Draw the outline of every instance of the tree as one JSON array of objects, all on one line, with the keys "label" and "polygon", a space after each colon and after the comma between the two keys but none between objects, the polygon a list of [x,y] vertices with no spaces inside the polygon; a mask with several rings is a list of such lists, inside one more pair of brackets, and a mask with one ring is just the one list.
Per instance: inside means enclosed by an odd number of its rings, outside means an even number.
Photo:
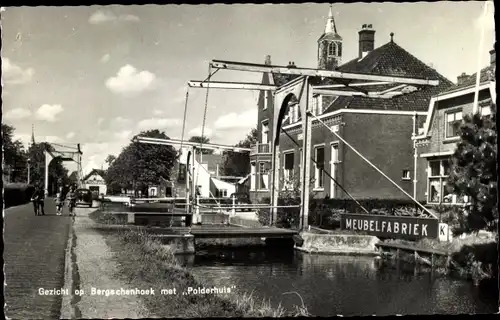
[{"label": "tree", "polygon": [[448,191],[459,196],[468,196],[471,207],[458,220],[462,232],[471,232],[484,229],[496,232],[498,223],[497,174],[497,146],[496,117],[496,104],[492,103],[491,107],[492,115],[484,117],[478,114],[464,116],[464,120],[459,129],[460,140],[452,157],[451,171],[447,185]]},{"label": "tree", "polygon": [[27,157],[26,152],[21,141],[17,140],[13,141],[13,136],[15,128],[6,124],[1,124],[2,136],[2,142],[4,150],[4,163],[9,171],[10,177],[10,181],[15,182],[27,182]]},{"label": "tree", "polygon": [[[187,141],[191,142],[200,143],[207,144],[205,143],[210,143],[210,139],[204,136],[193,136]],[[213,154],[214,150],[204,149],[203,149],[200,151],[204,154]]]},{"label": "tree", "polygon": [[108,167],[112,165],[110,164],[112,164],[115,159],[116,161],[116,156],[115,156],[111,154],[109,154],[105,160],[105,161],[108,165]]},{"label": "tree", "polygon": [[[235,176],[244,177],[250,173],[250,158],[249,153],[244,153],[228,151],[224,153],[223,175],[230,176]],[[235,147],[248,148],[257,143],[258,139],[258,133],[257,129],[252,129],[245,139],[236,144]]]},{"label": "tree", "polygon": [[[147,194],[147,189],[149,185],[155,185],[160,183],[162,178],[169,180],[173,166],[177,158],[177,152],[172,146],[144,144],[137,142],[132,142],[124,148],[118,156],[111,164],[106,173],[105,178],[107,185],[113,190],[124,188],[136,190],[141,190],[143,194]],[[165,133],[158,130],[152,130],[140,133],[141,136],[164,139],[170,139]]]}]

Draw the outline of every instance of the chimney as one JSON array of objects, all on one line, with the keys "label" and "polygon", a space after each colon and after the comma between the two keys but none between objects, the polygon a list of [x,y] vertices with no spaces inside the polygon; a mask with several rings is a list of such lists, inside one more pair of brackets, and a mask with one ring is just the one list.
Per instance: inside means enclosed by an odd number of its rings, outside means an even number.
[{"label": "chimney", "polygon": [[265,61],[265,65],[271,65],[271,56],[269,55],[267,55]]},{"label": "chimney", "polygon": [[460,74],[462,75],[457,76],[457,85],[462,85],[469,77],[470,76],[465,73]]},{"label": "chimney", "polygon": [[492,67],[496,66],[496,53],[495,49],[493,49],[489,51],[490,55],[490,64]]},{"label": "chimney", "polygon": [[362,29],[358,32],[359,36],[359,57],[360,59],[367,55],[368,53],[374,49],[374,38],[375,30],[373,30],[372,24],[362,24]]}]

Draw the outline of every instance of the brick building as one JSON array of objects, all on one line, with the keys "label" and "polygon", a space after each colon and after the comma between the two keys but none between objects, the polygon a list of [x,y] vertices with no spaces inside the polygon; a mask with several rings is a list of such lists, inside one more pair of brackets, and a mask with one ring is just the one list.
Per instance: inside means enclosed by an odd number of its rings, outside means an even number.
[{"label": "brick building", "polygon": [[[318,69],[324,69],[375,75],[412,77],[439,81],[439,85],[419,90],[413,86],[381,83],[375,87],[371,85],[370,90],[390,92],[400,88],[408,94],[386,99],[357,96],[329,96],[317,95],[313,97],[312,112],[321,119],[408,192],[412,194],[415,188],[413,184],[414,151],[411,138],[417,126],[422,125],[432,96],[451,86],[452,82],[408,52],[395,42],[391,33],[389,42],[375,49],[375,31],[371,25],[363,25],[359,33],[359,56],[341,65],[343,39],[337,32],[331,8],[325,31],[318,40]],[[311,176],[314,180],[312,189],[314,197],[347,198],[346,194],[329,178],[328,173],[348,192],[356,198],[405,198],[404,194],[373,169],[318,122],[313,120],[312,131],[312,156],[317,164],[311,163]],[[250,194],[254,202],[270,195],[271,169],[271,143],[273,128],[273,99],[271,91],[261,91],[258,102],[258,121],[259,143],[253,147],[250,156],[251,165]],[[301,117],[296,100],[288,104],[288,111],[283,123],[280,138],[280,190],[292,188],[300,175],[302,138]],[[267,73],[263,75],[262,84],[281,86],[294,78],[294,76]],[[343,88],[343,84],[333,83],[331,79],[317,80],[315,85]],[[271,60],[269,55],[264,63],[271,65]],[[361,89],[364,81],[355,81]],[[288,67],[295,67],[292,61]]]},{"label": "brick building", "polygon": [[424,126],[419,130],[419,134],[415,139],[419,159],[417,166],[417,179],[418,183],[417,194],[419,200],[432,204],[462,204],[466,202],[467,198],[460,198],[453,194],[449,194],[446,188],[446,181],[450,171],[450,158],[454,152],[459,141],[458,128],[462,121],[463,115],[478,112],[485,117],[491,113],[490,106],[491,101],[495,99],[495,79],[496,55],[495,50],[490,50],[490,64],[480,71],[480,82],[478,94],[478,110],[473,110],[476,87],[476,74],[469,76],[463,74],[457,77],[457,84],[432,98]]}]

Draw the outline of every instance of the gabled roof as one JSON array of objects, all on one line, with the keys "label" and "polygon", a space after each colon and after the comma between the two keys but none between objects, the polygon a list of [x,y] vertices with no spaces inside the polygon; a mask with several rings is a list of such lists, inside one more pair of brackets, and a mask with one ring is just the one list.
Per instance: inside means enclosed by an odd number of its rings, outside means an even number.
[{"label": "gabled roof", "polygon": [[[453,86],[453,83],[434,69],[430,67],[394,42],[390,41],[384,45],[373,50],[361,59],[357,58],[351,60],[335,69],[342,72],[349,72],[363,74],[407,77],[434,80],[440,80],[440,85],[432,87],[426,87],[420,90],[388,99],[363,97],[361,96],[338,96],[335,100],[333,96],[323,96],[323,114],[335,111],[342,108],[359,109],[387,110],[410,111],[427,111],[429,106],[430,99],[439,93]],[[288,75],[273,75],[275,80],[276,85],[280,86],[289,81],[297,77]],[[370,91],[383,91],[400,85],[401,84],[376,85],[363,88],[365,89],[369,88]],[[319,82],[322,85],[328,85],[339,84],[330,78],[326,78]],[[334,89],[337,90],[352,90],[352,88],[341,88]],[[356,80],[355,83],[369,82]],[[290,124],[287,120],[283,125]]]},{"label": "gabled roof", "polygon": [[92,169],[83,179],[83,181],[85,181],[91,176],[95,174],[99,175],[100,176],[104,179],[105,177],[105,171],[100,169]]},{"label": "gabled roof", "polygon": [[[465,89],[469,87],[477,85],[476,84],[476,82],[477,72],[467,78],[460,84],[454,85],[446,89],[439,94],[444,94]],[[495,76],[494,71],[492,66],[490,65],[480,70],[480,84],[482,84],[491,81],[492,77],[494,77]]]},{"label": "gabled roof", "polygon": [[[447,91],[442,93],[435,97],[431,98],[429,109],[427,113],[426,121],[424,124],[423,132],[416,137],[418,139],[423,139],[429,136],[429,132],[431,127],[432,119],[433,119],[436,107],[436,102],[458,97],[469,94],[473,94],[476,90],[476,85],[460,86],[456,86],[455,85],[456,89]],[[481,82],[479,86],[477,87],[478,91],[485,91],[490,93],[490,98],[492,101],[496,101],[496,91],[495,82],[489,80]]]},{"label": "gabled roof", "polygon": [[[344,72],[350,72],[364,74],[407,77],[434,80],[440,80],[440,85],[433,87],[426,87],[417,91],[388,99],[372,98],[357,96],[350,97],[346,96],[339,96],[323,113],[334,111],[342,108],[388,110],[415,111],[427,111],[431,97],[446,89],[453,85],[453,83],[394,42],[390,41],[384,45],[371,51],[362,59],[356,58],[340,66],[338,70]],[[398,84],[387,84],[389,85],[372,86],[368,87],[370,91],[381,91],[400,85]],[[325,79],[322,84],[336,84],[332,79]]]}]

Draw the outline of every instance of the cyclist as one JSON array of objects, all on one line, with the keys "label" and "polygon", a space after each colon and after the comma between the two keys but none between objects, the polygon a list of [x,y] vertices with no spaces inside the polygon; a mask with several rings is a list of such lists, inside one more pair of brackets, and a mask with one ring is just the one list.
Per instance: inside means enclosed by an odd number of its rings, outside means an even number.
[{"label": "cyclist", "polygon": [[70,216],[75,216],[74,208],[76,207],[76,198],[75,187],[73,186],[71,186],[69,191],[66,196],[66,199],[68,203],[69,212]]}]

